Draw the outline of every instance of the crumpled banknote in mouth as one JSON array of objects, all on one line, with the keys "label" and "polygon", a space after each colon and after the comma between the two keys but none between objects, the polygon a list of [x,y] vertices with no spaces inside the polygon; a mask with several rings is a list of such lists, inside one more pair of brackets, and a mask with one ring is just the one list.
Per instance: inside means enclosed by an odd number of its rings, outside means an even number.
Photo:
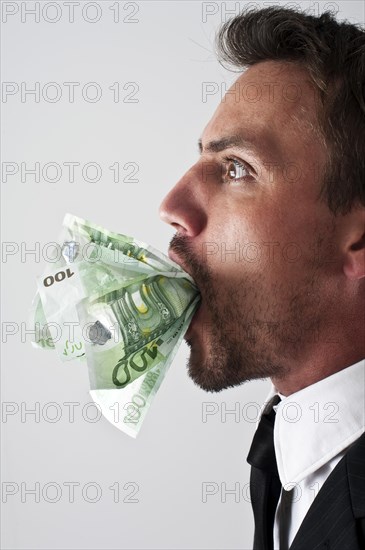
[{"label": "crumpled banknote in mouth", "polygon": [[182,341],[201,299],[199,291],[190,275],[169,258],[152,247],[127,236],[113,232],[70,214],[66,214],[60,239],[55,245],[55,256],[48,263],[43,275],[37,279],[38,291],[33,301],[32,320],[34,327],[33,346],[55,350],[62,361],[75,360],[86,362],[89,375],[91,396],[103,414],[112,424],[133,437],[137,435],[152,401]]}]

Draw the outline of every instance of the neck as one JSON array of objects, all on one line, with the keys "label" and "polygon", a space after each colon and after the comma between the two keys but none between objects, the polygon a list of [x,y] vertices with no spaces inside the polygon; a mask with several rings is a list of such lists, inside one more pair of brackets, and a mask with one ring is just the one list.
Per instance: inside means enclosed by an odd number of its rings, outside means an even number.
[{"label": "neck", "polygon": [[345,357],[340,357],[327,351],[325,355],[317,360],[312,360],[309,364],[304,367],[291,369],[283,378],[272,377],[271,381],[279,393],[285,396],[288,396],[315,383],[360,361],[365,358],[365,352],[349,354]]}]

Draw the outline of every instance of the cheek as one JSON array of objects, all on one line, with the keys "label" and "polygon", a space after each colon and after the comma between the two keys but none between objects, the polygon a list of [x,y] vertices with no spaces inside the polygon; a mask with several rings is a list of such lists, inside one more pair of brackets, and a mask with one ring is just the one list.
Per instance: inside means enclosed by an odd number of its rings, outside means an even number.
[{"label": "cheek", "polygon": [[202,262],[210,267],[215,277],[215,284],[225,285],[243,279],[247,276],[262,277],[270,284],[300,280],[313,264],[315,253],[315,244],[320,234],[328,233],[328,228],[324,228],[323,216],[318,207],[307,203],[304,199],[299,206],[297,197],[287,196],[284,188],[280,197],[269,196],[262,192],[252,196],[235,193],[231,193],[227,190],[212,198],[207,205],[207,225],[199,241],[199,253]]},{"label": "cheek", "polygon": [[[200,245],[201,261],[205,263],[221,278],[242,277],[243,274],[265,269],[275,257],[273,253],[278,242],[284,238],[281,229],[282,225],[278,223],[272,223],[259,212],[247,209],[230,208],[226,205],[211,214],[208,218],[209,222]],[[275,213],[269,213],[274,217]]]}]

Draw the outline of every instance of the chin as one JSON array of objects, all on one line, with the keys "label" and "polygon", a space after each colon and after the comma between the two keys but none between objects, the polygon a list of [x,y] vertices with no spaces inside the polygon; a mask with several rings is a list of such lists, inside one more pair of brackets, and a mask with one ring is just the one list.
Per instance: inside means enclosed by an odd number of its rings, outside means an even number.
[{"label": "chin", "polygon": [[228,387],[226,378],[227,376],[224,369],[220,368],[221,362],[218,357],[214,358],[208,353],[202,343],[193,337],[189,337],[186,342],[190,348],[190,355],[187,362],[188,375],[197,386],[205,391],[216,393]]}]

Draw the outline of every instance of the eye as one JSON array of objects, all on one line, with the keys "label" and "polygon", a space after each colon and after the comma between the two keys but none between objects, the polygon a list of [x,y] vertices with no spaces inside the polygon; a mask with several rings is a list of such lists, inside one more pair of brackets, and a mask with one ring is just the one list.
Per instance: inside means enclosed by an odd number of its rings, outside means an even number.
[{"label": "eye", "polygon": [[223,181],[228,183],[233,182],[241,182],[242,180],[253,179],[252,171],[249,166],[245,163],[234,158],[227,158],[229,157],[223,159],[222,176]]}]

